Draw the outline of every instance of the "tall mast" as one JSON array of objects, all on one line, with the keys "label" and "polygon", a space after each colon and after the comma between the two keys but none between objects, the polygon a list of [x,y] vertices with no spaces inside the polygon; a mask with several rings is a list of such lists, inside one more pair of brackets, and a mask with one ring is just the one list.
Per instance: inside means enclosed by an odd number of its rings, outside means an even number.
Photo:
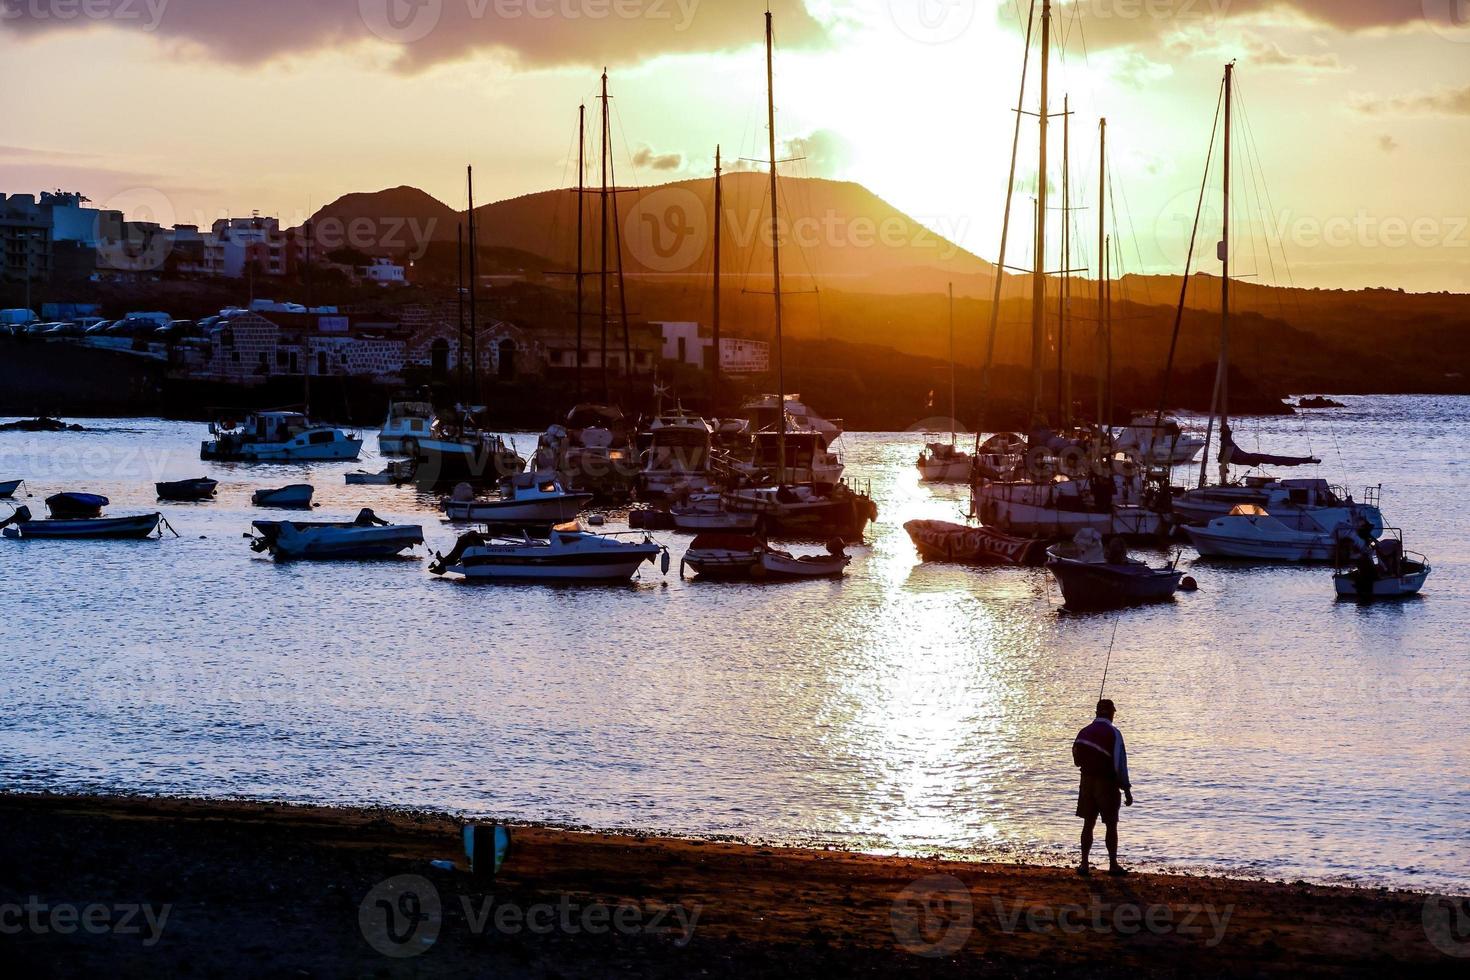
[{"label": "tall mast", "polygon": [[1098,206],[1099,214],[1097,259],[1098,263],[1097,280],[1098,379],[1097,386],[1097,423],[1100,428],[1108,423],[1105,405],[1105,366],[1111,339],[1107,336],[1105,287],[1106,277],[1106,137],[1107,121],[1105,117],[1099,122],[1099,145]]},{"label": "tall mast", "polygon": [[575,277],[576,295],[576,353],[575,380],[576,400],[579,404],[583,398],[583,361],[584,267],[585,141],[585,103],[579,106],[579,117],[577,162],[578,167],[577,218],[576,271]]},{"label": "tall mast", "polygon": [[1070,139],[1070,119],[1069,96],[1064,96],[1063,126],[1062,195],[1062,260],[1058,310],[1057,356],[1058,422],[1065,429],[1071,426],[1071,383],[1066,352],[1068,340],[1068,305],[1070,286],[1069,280],[1071,235],[1069,181]]},{"label": "tall mast", "polygon": [[1222,238],[1219,247],[1219,258],[1222,264],[1222,277],[1221,341],[1217,380],[1221,426],[1219,460],[1220,483],[1225,484],[1229,479],[1230,441],[1227,436],[1229,415],[1228,385],[1229,381],[1230,275],[1231,187],[1232,157],[1232,111],[1234,62],[1225,68],[1224,114],[1223,223]]},{"label": "tall mast", "polygon": [[457,298],[458,320],[458,342],[456,358],[457,384],[461,404],[467,404],[464,369],[466,344],[464,261],[464,225],[461,221],[457,228]]},{"label": "tall mast", "polygon": [[608,76],[605,68],[601,80],[602,122],[600,206],[601,210],[600,314],[601,337],[600,342],[600,360],[602,400],[605,404],[609,399],[607,360],[607,338],[609,315],[608,292],[608,251],[609,245],[608,200],[608,167],[609,161],[607,103]]},{"label": "tall mast", "polygon": [[1032,426],[1044,422],[1042,372],[1045,341],[1044,311],[1046,295],[1045,257],[1046,253],[1045,217],[1047,194],[1047,153],[1051,0],[1044,0],[1042,15],[1042,35],[1040,85],[1038,178],[1037,183],[1037,213],[1033,279],[1032,316]]},{"label": "tall mast", "polygon": [[711,412],[717,411],[720,393],[721,371],[721,283],[722,213],[723,209],[722,190],[722,171],[721,150],[717,144],[715,166],[713,248],[713,286],[712,309],[713,361]]},{"label": "tall mast", "polygon": [[957,409],[956,386],[955,341],[954,332],[954,294],[953,283],[949,282],[948,288],[949,351],[950,367],[950,416],[952,428],[951,435],[951,447],[957,445],[957,428],[956,415]]},{"label": "tall mast", "polygon": [[765,13],[768,96],[768,134],[769,140],[774,320],[774,326],[778,371],[778,485],[784,488],[786,481],[786,431],[782,307],[779,250],[779,234],[776,140],[774,98],[773,47],[772,14],[769,10]]},{"label": "tall mast", "polygon": [[478,225],[474,208],[473,169],[470,165],[467,169],[468,198],[469,208],[469,303],[472,403],[480,398],[478,346],[477,286]]},{"label": "tall mast", "polygon": [[1111,437],[1111,423],[1113,412],[1113,356],[1111,330],[1112,305],[1111,300],[1113,286],[1111,236],[1106,236],[1104,243],[1104,334],[1106,341],[1103,366],[1105,399],[1103,424],[1105,432]]}]

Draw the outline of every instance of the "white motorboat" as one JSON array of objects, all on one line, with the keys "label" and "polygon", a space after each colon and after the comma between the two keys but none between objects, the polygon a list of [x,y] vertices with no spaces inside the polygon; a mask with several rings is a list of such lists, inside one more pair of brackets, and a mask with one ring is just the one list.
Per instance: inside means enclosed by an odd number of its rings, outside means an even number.
[{"label": "white motorboat", "polygon": [[1376,507],[1357,505],[1331,508],[1289,509],[1274,513],[1258,505],[1241,504],[1224,517],[1216,518],[1203,527],[1186,526],[1185,531],[1203,557],[1296,563],[1335,561],[1343,534],[1366,526],[1374,538],[1383,532],[1383,518]]},{"label": "white motorboat", "polygon": [[974,456],[961,450],[954,443],[931,442],[926,445],[917,462],[918,469],[924,482],[935,483],[969,483],[974,467]]},{"label": "white motorboat", "polygon": [[1182,466],[1193,462],[1207,446],[1205,438],[1184,431],[1176,420],[1165,418],[1159,421],[1153,416],[1137,416],[1115,438],[1114,447],[1150,466]]},{"label": "white motorboat", "polygon": [[667,572],[670,561],[667,550],[645,534],[637,541],[623,541],[612,535],[591,534],[574,523],[554,527],[548,539],[537,539],[523,533],[519,536],[488,536],[475,531],[462,535],[448,556],[437,555],[429,570],[437,575],[454,574],[473,580],[584,581],[595,582],[625,581],[633,576],[644,562],[653,563],[661,554],[663,572]]},{"label": "white motorboat", "polygon": [[555,470],[569,489],[586,490],[608,498],[623,498],[631,491],[639,471],[637,456],[630,434],[630,426],[620,410],[611,406],[583,403],[570,410],[564,424],[551,426],[539,439],[534,465],[538,471]]},{"label": "white motorboat", "polygon": [[575,493],[566,491],[556,475],[551,473],[523,473],[501,482],[499,498],[484,500],[475,498],[473,488],[461,483],[443,506],[450,521],[503,525],[550,526],[575,520],[580,512],[590,504],[593,498],[592,493]]},{"label": "white motorboat", "polygon": [[421,440],[428,438],[435,415],[433,404],[426,401],[392,401],[389,405],[387,415],[378,437],[380,451],[386,455],[408,455],[404,447],[408,439]]},{"label": "white motorboat", "polygon": [[275,489],[264,489],[255,491],[252,495],[252,502],[255,506],[288,509],[306,509],[311,507],[314,489],[311,485],[299,484]]},{"label": "white motorboat", "polygon": [[1310,478],[1278,479],[1267,476],[1249,477],[1238,483],[1204,487],[1188,491],[1173,498],[1172,509],[1177,520],[1186,524],[1204,525],[1216,518],[1228,515],[1238,506],[1257,506],[1279,516],[1288,512],[1319,509],[1341,509],[1368,506],[1376,507],[1381,495],[1381,488],[1371,487],[1364,492],[1364,503],[1360,504],[1344,489],[1330,485],[1326,480]]},{"label": "white motorboat", "polygon": [[673,411],[660,413],[650,424],[647,435],[648,447],[642,454],[643,465],[639,478],[640,495],[652,497],[662,496],[682,490],[703,491],[711,486],[711,459],[712,429],[704,419],[677,406]]},{"label": "white motorboat", "polygon": [[331,427],[312,423],[304,414],[289,412],[260,412],[247,415],[241,425],[228,418],[210,424],[210,432],[215,438],[201,443],[201,460],[249,462],[346,461],[357,460],[363,441]]},{"label": "white motorboat", "polygon": [[1334,577],[1335,592],[1339,597],[1363,600],[1411,598],[1421,592],[1432,570],[1428,560],[1422,555],[1404,550],[1401,529],[1384,529],[1384,536],[1376,541],[1365,541],[1360,537],[1349,547],[1339,547]]},{"label": "white motorboat", "polygon": [[394,525],[380,519],[369,509],[363,509],[354,522],[285,522],[255,521],[252,526],[259,536],[252,540],[252,547],[257,553],[268,551],[277,560],[312,560],[392,558],[424,542],[422,527],[414,525]]}]

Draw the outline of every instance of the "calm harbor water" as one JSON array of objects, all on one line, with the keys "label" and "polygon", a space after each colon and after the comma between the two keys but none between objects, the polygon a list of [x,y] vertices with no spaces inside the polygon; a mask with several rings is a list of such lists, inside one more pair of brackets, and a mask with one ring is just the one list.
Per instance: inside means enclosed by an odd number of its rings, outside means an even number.
[{"label": "calm harbor water", "polygon": [[[448,549],[456,532],[439,524],[434,499],[409,489],[343,486],[354,463],[292,467],[200,463],[203,426],[153,420],[82,420],[89,433],[0,434],[0,479],[25,478],[33,512],[60,488],[107,493],[113,516],[155,509],[152,482],[208,473],[223,482],[218,502],[161,507],[182,537],[135,543],[0,542],[5,657],[0,668],[0,789],[115,791],[434,807],[515,818],[900,850],[1063,861],[1076,841],[1070,739],[1090,718],[1115,617],[1059,614],[1060,596],[1045,570],[980,570],[920,563],[901,525],[913,517],[958,518],[964,490],[920,486],[912,464],[923,441],[915,434],[847,435],[849,474],[871,483],[882,513],[844,581],[754,585],[680,582],[676,563],[689,537],[664,531],[676,568],[666,579],[651,565],[628,587],[470,586],[432,578],[423,562],[275,565],[246,544],[252,489],[304,481],[317,486],[317,519],[350,518],[360,507],[425,524],[431,548]],[[1364,607],[1335,601],[1326,570],[1209,565],[1183,554],[1202,590],[1171,605],[1121,614],[1108,682],[1129,747],[1138,804],[1124,816],[1124,856],[1139,864],[1470,892],[1470,528],[1464,518],[1470,398],[1350,398],[1347,410],[1240,424],[1241,444],[1321,455],[1320,475],[1355,490],[1382,482],[1386,515],[1436,567],[1421,601]]]}]

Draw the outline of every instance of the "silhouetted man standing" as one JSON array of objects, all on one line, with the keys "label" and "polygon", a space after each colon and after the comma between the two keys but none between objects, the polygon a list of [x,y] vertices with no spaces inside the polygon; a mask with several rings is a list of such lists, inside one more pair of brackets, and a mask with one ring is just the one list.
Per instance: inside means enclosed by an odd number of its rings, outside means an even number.
[{"label": "silhouetted man standing", "polygon": [[1133,805],[1123,734],[1114,726],[1115,704],[1105,698],[1097,703],[1095,720],[1079,732],[1072,749],[1074,764],[1082,770],[1076,815],[1084,820],[1081,838],[1081,863],[1077,872],[1084,877],[1091,874],[1089,860],[1095,824],[1100,815],[1106,829],[1105,842],[1110,862],[1109,875],[1122,876],[1128,873],[1117,861],[1118,834],[1117,830],[1120,808],[1120,794],[1128,807]]}]

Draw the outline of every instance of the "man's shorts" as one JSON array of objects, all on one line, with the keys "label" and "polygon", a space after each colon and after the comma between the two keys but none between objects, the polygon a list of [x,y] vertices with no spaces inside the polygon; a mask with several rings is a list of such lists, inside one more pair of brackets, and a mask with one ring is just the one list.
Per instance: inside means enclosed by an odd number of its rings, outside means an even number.
[{"label": "man's shorts", "polygon": [[1103,823],[1110,826],[1118,822],[1121,803],[1121,791],[1111,778],[1090,776],[1084,774],[1081,778],[1076,815],[1084,820],[1100,817]]}]

